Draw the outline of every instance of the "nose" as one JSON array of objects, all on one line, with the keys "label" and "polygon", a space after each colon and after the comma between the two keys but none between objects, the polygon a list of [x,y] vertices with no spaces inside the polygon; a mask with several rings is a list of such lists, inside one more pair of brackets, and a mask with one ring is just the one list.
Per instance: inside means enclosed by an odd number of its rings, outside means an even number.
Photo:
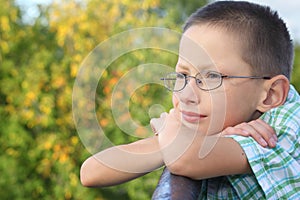
[{"label": "nose", "polygon": [[200,94],[200,89],[196,84],[196,79],[194,78],[189,78],[185,87],[182,91],[178,92],[178,96],[181,102],[185,103],[186,104],[198,104],[200,101],[200,97],[199,92]]}]

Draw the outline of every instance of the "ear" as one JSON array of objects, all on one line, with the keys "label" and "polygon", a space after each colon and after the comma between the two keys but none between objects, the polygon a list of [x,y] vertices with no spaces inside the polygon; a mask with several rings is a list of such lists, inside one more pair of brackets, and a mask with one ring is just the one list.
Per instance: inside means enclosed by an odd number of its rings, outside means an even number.
[{"label": "ear", "polygon": [[266,80],[263,87],[264,87],[262,94],[262,98],[260,100],[257,110],[263,113],[273,108],[283,105],[287,97],[289,90],[290,84],[288,79],[283,75],[278,75],[267,81]]}]

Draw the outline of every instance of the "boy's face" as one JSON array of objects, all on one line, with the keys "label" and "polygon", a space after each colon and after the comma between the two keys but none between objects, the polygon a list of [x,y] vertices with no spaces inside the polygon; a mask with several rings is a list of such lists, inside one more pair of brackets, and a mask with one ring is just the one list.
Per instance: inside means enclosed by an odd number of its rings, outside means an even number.
[{"label": "boy's face", "polygon": [[[259,114],[256,109],[262,89],[262,80],[244,79],[234,78],[228,79],[224,78],[221,86],[215,89],[208,91],[201,90],[196,84],[195,79],[191,78],[186,86],[182,91],[173,93],[173,102],[174,108],[178,110],[181,115],[182,120],[185,125],[194,129],[198,129],[201,133],[210,135],[218,133],[228,126],[233,126],[237,124],[257,118]],[[205,25],[194,25],[187,30],[183,35],[180,45],[179,52],[179,58],[176,67],[176,71],[189,76],[195,76],[197,73],[205,71],[214,71],[219,72],[225,75],[242,76],[251,76],[250,66],[241,59],[241,49],[237,41],[229,34],[222,29],[214,27],[210,27]]]}]

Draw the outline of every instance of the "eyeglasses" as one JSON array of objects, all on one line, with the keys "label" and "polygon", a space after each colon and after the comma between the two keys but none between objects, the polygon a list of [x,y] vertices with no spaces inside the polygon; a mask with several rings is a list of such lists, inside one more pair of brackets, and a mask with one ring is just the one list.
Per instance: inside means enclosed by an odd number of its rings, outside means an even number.
[{"label": "eyeglasses", "polygon": [[164,77],[160,79],[164,81],[164,83],[165,87],[169,90],[174,92],[178,92],[184,89],[187,84],[191,78],[195,78],[196,84],[201,90],[207,91],[215,89],[221,86],[224,78],[240,78],[259,79],[263,79],[267,80],[271,79],[271,77],[263,76],[234,76],[224,75],[218,72],[212,71],[206,71],[201,73],[196,74],[196,76],[190,76],[185,74],[174,72],[169,73]]}]

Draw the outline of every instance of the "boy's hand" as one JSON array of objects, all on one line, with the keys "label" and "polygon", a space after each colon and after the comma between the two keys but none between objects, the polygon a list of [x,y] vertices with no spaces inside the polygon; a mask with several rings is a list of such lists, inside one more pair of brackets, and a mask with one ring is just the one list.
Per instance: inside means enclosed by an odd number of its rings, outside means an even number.
[{"label": "boy's hand", "polygon": [[155,118],[151,119],[150,123],[153,131],[158,137],[158,141],[163,157],[164,163],[169,167],[179,159],[187,150],[192,144],[197,134],[197,131],[187,127],[181,123],[179,111],[175,109],[171,109],[169,113],[162,113],[160,118]]},{"label": "boy's hand", "polygon": [[174,110],[176,109],[171,109],[169,113],[164,112],[164,113],[161,114],[159,118],[154,118],[150,120],[151,127],[153,131],[156,135],[160,134],[160,137],[163,133],[165,138],[166,136],[170,142],[175,137],[178,132],[179,129],[183,126],[178,118],[179,118],[178,113]]},{"label": "boy's hand", "polygon": [[233,127],[229,127],[223,130],[224,131],[220,134],[223,135],[239,135],[248,137],[250,136],[251,137],[262,146],[265,147],[269,146],[270,147],[274,147],[276,146],[277,138],[276,134],[273,128],[261,119],[256,119],[258,120],[254,120],[247,123],[242,123],[237,125]]}]

